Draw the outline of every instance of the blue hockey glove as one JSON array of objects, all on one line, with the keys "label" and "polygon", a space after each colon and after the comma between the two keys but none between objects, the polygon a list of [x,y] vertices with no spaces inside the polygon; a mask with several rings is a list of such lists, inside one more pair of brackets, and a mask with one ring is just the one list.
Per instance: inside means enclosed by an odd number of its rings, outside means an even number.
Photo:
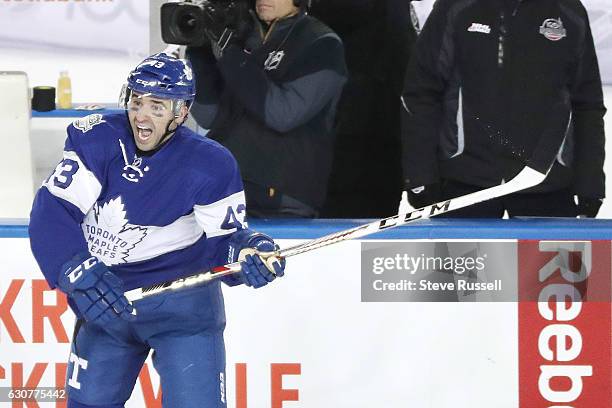
[{"label": "blue hockey glove", "polygon": [[76,306],[78,312],[87,322],[106,323],[118,317],[131,322],[135,318],[135,310],[131,303],[125,298],[122,281],[107,269],[105,265],[92,256],[77,256],[63,266],[58,282],[59,288],[66,293]]},{"label": "blue hockey glove", "polygon": [[231,236],[229,243],[229,262],[242,261],[242,270],[240,273],[240,277],[243,283],[254,288],[259,288],[266,285],[274,280],[278,276],[282,278],[286,264],[285,259],[269,254],[280,249],[269,236],[249,229],[244,229],[238,231]]}]

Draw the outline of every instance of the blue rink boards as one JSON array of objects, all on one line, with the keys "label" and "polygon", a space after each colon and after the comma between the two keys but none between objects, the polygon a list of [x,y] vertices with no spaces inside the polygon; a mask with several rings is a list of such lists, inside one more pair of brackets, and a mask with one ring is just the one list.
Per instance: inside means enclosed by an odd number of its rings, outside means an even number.
[{"label": "blue rink boards", "polygon": [[[519,239],[612,240],[612,220],[602,219],[523,218],[506,220],[480,220],[436,219],[417,221],[401,227],[397,227],[368,236],[363,239]],[[278,219],[276,220],[253,220],[249,222],[251,228],[268,234],[274,238],[287,239],[313,239],[360,225],[374,220],[352,220],[346,219],[326,220],[322,219],[312,220]],[[0,238],[28,238],[27,220],[6,220],[0,220]]]}]

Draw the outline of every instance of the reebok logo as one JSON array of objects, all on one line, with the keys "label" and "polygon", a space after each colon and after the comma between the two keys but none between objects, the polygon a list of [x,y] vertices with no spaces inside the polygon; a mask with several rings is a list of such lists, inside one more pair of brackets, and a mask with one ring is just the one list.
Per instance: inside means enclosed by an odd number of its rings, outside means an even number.
[{"label": "reebok logo", "polygon": [[610,303],[611,295],[611,250],[610,241],[519,241],[518,255],[519,259],[519,407],[574,407],[612,407],[611,381],[612,323]]},{"label": "reebok logo", "polygon": [[477,23],[472,23],[472,25],[466,30],[469,32],[478,32],[486,34],[490,34],[491,30],[490,26],[485,24]]}]

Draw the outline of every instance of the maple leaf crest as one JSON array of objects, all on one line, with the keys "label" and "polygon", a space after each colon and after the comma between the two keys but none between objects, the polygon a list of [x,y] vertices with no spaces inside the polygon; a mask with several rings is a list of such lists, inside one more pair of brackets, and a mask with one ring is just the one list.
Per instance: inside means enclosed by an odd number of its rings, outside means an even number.
[{"label": "maple leaf crest", "polygon": [[104,226],[109,232],[119,233],[128,222],[126,218],[126,212],[120,196],[111,200],[100,207],[96,206],[97,223]]},{"label": "maple leaf crest", "polygon": [[108,266],[112,265],[129,262],[130,251],[136,247],[144,238],[147,234],[147,228],[135,225],[129,224],[127,216],[121,196],[118,197],[100,205],[97,202],[92,209],[87,215],[82,226],[89,248],[91,254],[97,257]]}]

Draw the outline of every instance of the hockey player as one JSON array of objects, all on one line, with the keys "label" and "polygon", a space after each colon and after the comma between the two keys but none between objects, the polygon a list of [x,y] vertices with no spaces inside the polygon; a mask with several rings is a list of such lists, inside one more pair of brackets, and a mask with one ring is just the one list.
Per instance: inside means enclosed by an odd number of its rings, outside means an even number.
[{"label": "hockey player", "polygon": [[[29,230],[32,250],[50,286],[64,291],[78,319],[71,347],[67,376],[68,408],[101,407],[109,408],[122,407],[129,398],[143,363],[152,348],[154,365],[160,376],[164,407],[225,407],[224,377],[225,359],[223,332],[225,325],[224,305],[219,282],[155,296],[130,304],[124,296],[126,290],[172,280],[218,265],[238,260],[242,249],[270,252],[276,248],[271,237],[247,229],[243,188],[237,164],[231,154],[216,142],[200,137],[182,125],[194,98],[195,88],[190,65],[185,61],[157,53],[146,59],[130,73],[120,99],[128,114],[104,115],[92,114],[69,125],[63,159],[37,193],[32,210]],[[231,285],[243,283],[255,287],[263,286],[285,272],[283,259],[268,258],[266,262],[256,253],[245,257],[241,273],[224,280]]]}]

